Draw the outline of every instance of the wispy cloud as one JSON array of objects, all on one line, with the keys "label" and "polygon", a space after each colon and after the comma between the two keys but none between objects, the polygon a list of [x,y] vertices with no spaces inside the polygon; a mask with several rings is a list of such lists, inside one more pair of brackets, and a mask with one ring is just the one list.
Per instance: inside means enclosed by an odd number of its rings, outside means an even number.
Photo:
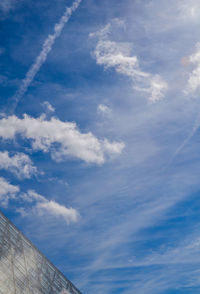
[{"label": "wispy cloud", "polygon": [[[175,155],[179,153],[190,140],[198,128],[200,118],[196,120],[194,127],[188,130],[197,115],[199,104],[198,100],[199,86],[191,87],[191,91],[188,95],[183,95],[183,88],[187,86],[184,74],[190,71],[189,77],[198,66],[198,62],[192,63],[188,56],[181,61],[187,66],[181,68],[179,62],[182,57],[197,51],[190,46],[198,41],[198,25],[195,31],[193,19],[198,19],[197,0],[184,0],[170,1],[158,0],[136,1],[126,1],[116,5],[115,0],[111,0],[107,6],[108,12],[104,13],[104,1],[87,6],[91,18],[85,22],[86,14],[80,21],[73,24],[69,42],[64,44],[64,53],[56,57],[55,63],[59,62],[62,74],[48,72],[47,80],[55,83],[46,82],[36,93],[38,103],[31,111],[35,116],[15,116],[5,116],[0,118],[0,133],[3,146],[9,146],[10,151],[14,141],[20,142],[20,150],[30,146],[38,166],[44,165],[46,173],[39,182],[34,179],[21,183],[21,192],[11,193],[9,214],[12,218],[12,209],[16,207],[24,218],[19,218],[18,223],[33,236],[40,236],[37,244],[50,243],[49,254],[54,247],[56,263],[74,278],[85,292],[98,294],[106,293],[140,294],[178,292],[189,293],[198,289],[199,239],[191,237],[191,243],[185,241],[187,230],[193,231],[190,221],[194,223],[198,231],[198,194],[193,201],[193,193],[199,193],[198,135],[184,151],[184,156],[165,169],[170,156],[180,143],[184,142]],[[120,15],[126,19],[127,27],[122,20],[112,21],[96,33],[92,34],[94,38],[93,62],[87,60],[88,44],[83,43],[85,37],[97,24],[96,11],[98,7],[98,24],[109,21],[111,15]],[[69,61],[66,57],[71,53],[71,41],[81,45]],[[168,99],[163,98],[167,88],[154,86],[164,80],[169,82]],[[79,159],[75,163],[70,161],[57,164],[51,160],[50,155],[55,160]],[[69,263],[63,264],[61,251],[70,256]],[[67,223],[76,223],[80,211],[81,219],[75,227],[66,227]],[[153,101],[163,99],[160,103],[144,103],[143,96]],[[100,168],[92,165],[88,168],[84,162],[101,164],[108,161]],[[198,285],[195,289],[182,288],[184,282],[193,285]],[[118,160],[110,162],[107,158],[121,154]],[[39,118],[41,107],[45,107],[45,115]],[[119,139],[126,141],[126,149],[122,152],[124,144]],[[187,99],[195,93],[198,99]],[[7,153],[11,159],[17,153]],[[78,123],[69,123],[66,119],[74,120]],[[68,181],[68,187],[60,181]],[[68,67],[63,62],[63,58],[67,60]],[[110,82],[118,76],[117,82]],[[42,157],[42,152],[50,152]],[[14,144],[13,151],[18,147]],[[141,95],[142,101],[137,100]],[[54,113],[52,107],[56,108]]]},{"label": "wispy cloud", "polygon": [[97,109],[98,113],[102,114],[105,115],[103,114],[107,115],[111,113],[112,109],[108,106],[104,104],[99,104]]},{"label": "wispy cloud", "polygon": [[[81,133],[78,129],[75,123],[61,121],[53,116],[50,120],[46,120],[42,116],[36,119],[25,114],[23,119],[18,118],[15,116],[10,116],[7,118],[0,119],[0,137],[7,139],[14,139],[15,135],[19,133],[28,139],[32,139],[32,147],[36,150],[43,150],[44,152],[51,151],[52,158],[56,160],[63,160],[70,156],[78,158],[87,162],[100,164],[104,163],[107,157],[112,157],[121,153],[125,145],[121,142],[109,142],[107,139],[99,140],[91,133]],[[55,143],[59,143],[58,147],[53,146]]]},{"label": "wispy cloud", "polygon": [[55,108],[47,101],[44,101],[43,105],[46,111],[51,113],[55,112]]},{"label": "wispy cloud", "polygon": [[[199,278],[199,271],[198,266],[200,259],[199,257],[200,241],[199,235],[195,232],[196,233],[189,234],[182,238],[173,245],[164,246],[148,254],[143,258],[137,258],[135,257],[130,265],[123,265],[134,268],[142,267],[142,273],[138,274],[139,282],[134,283],[134,290],[138,293],[154,293],[159,286],[159,293],[165,290],[175,287],[181,287],[187,290],[191,287],[199,287],[200,283]],[[147,268],[151,268],[151,270],[147,272],[146,271]],[[174,277],[174,272],[176,274]]]},{"label": "wispy cloud", "polygon": [[171,164],[176,156],[182,151],[184,147],[188,144],[199,128],[200,126],[200,114],[199,114],[196,119],[191,131],[190,132],[186,138],[183,142],[175,151],[172,157],[171,158],[169,163]]},{"label": "wispy cloud", "polygon": [[[189,73],[189,76],[186,87],[183,92],[187,95],[195,95],[199,89],[200,87],[200,43],[197,43],[195,52],[192,55],[184,57],[182,60],[183,65],[193,65],[194,69]],[[199,113],[196,118],[193,126],[191,130],[188,135],[183,142],[176,150],[173,155],[170,161],[170,164],[173,160],[181,151],[190,141],[200,127],[200,113]]]},{"label": "wispy cloud", "polygon": [[72,5],[71,7],[66,7],[65,12],[58,23],[54,26],[54,32],[48,36],[43,45],[42,49],[40,53],[37,57],[35,61],[28,71],[20,87],[15,94],[13,98],[15,102],[14,103],[14,109],[21,98],[27,90],[40,68],[46,60],[49,53],[50,52],[55,41],[60,35],[65,25],[68,21],[70,18],[72,14],[78,7],[82,0],[75,0]]},{"label": "wispy cloud", "polygon": [[29,178],[37,173],[37,169],[33,164],[33,163],[30,158],[26,154],[22,153],[18,153],[12,156],[6,151],[2,152],[0,152],[0,169],[4,169],[9,171],[13,173],[19,178]]},{"label": "wispy cloud", "polygon": [[149,99],[152,103],[163,98],[166,91],[168,87],[166,82],[157,74],[152,74],[141,70],[137,56],[131,54],[131,47],[130,43],[118,42],[112,41],[109,39],[109,35],[113,26],[121,26],[125,24],[119,20],[115,20],[108,24],[98,32],[90,34],[90,37],[97,37],[98,40],[94,54],[97,64],[102,65],[106,68],[114,68],[117,72],[130,78],[133,84],[133,88],[137,91],[143,92],[149,95]]},{"label": "wispy cloud", "polygon": [[[183,199],[191,196],[188,192],[188,187],[198,186],[198,172],[194,168],[183,172],[186,174],[184,176],[181,171],[170,174],[170,181],[166,174],[163,180],[163,191],[160,187],[162,185],[160,177],[157,173],[155,178],[150,175],[149,179],[144,178],[144,173],[140,178],[139,190],[137,193],[137,176],[135,172],[132,188],[129,181],[128,185],[131,191],[124,190],[121,198],[116,199],[117,192],[116,192],[112,190],[115,200],[112,201],[107,188],[99,193],[103,196],[106,195],[105,199],[100,197],[98,201],[106,202],[106,206],[101,205],[104,209],[99,220],[106,218],[107,203],[112,202],[111,207],[115,206],[115,203],[120,203],[119,215],[124,200],[126,208],[123,215],[113,221],[114,214],[110,216],[109,221],[107,221],[103,232],[95,241],[91,240],[92,246],[96,243],[93,263],[88,264],[89,269],[85,270],[92,275],[88,277],[89,282],[86,287],[87,288],[93,280],[95,272],[97,277],[99,272],[101,272],[101,286],[105,285],[103,281],[107,278],[108,271],[114,282],[110,280],[105,291],[109,294],[109,288],[116,284],[118,278],[116,270],[123,276],[122,288],[126,280],[130,279],[127,283],[131,289],[124,289],[124,293],[133,293],[133,288],[136,293],[143,293],[143,288],[148,293],[154,293],[153,288],[160,283],[161,289],[165,288],[173,287],[177,281],[175,277],[172,282],[163,274],[169,271],[164,268],[162,274],[158,275],[155,270],[150,268],[151,256],[149,256],[149,265],[142,264],[141,259],[141,253],[147,255],[152,252],[150,243],[147,246],[147,253],[143,247],[137,252],[133,251],[135,247],[140,246],[140,241],[146,238],[155,245],[154,241],[158,233],[156,230],[162,226],[163,222],[168,224],[168,217],[173,218],[174,214],[173,207],[180,207],[180,202],[183,203]],[[116,191],[120,188],[118,181],[120,180],[115,178]],[[165,223],[162,231],[164,237],[166,236]],[[137,276],[138,267],[140,267],[142,274]],[[177,234],[174,238],[176,242],[175,246],[176,248],[178,238]],[[96,284],[96,289],[100,294],[99,284]],[[156,193],[155,186],[159,183],[159,188]],[[137,277],[141,281],[136,287]],[[97,203],[98,196],[93,195]],[[131,253],[132,262],[128,262]],[[82,284],[87,283],[87,277],[83,277],[86,281]],[[155,179],[154,185],[149,183]],[[195,175],[195,182],[191,175]],[[154,162],[154,168],[158,164]],[[123,175],[125,171],[119,171]],[[142,185],[146,191],[142,191]],[[96,212],[92,217],[96,218]],[[150,237],[148,233],[153,231]],[[169,259],[166,258],[166,266]],[[183,192],[180,192],[180,185]],[[147,287],[142,288],[147,283]],[[153,290],[149,290],[151,285]],[[126,176],[130,173],[128,170]],[[126,275],[128,270],[129,276]],[[174,221],[170,219],[170,223]],[[87,246],[85,250],[87,253]],[[152,169],[149,170],[153,173]]]}]

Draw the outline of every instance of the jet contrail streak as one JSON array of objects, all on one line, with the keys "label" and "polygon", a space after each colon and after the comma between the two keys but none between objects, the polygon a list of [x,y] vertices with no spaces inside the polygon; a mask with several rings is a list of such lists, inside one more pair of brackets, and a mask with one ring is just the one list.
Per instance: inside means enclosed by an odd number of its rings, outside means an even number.
[{"label": "jet contrail streak", "polygon": [[48,55],[51,50],[54,43],[57,37],[59,37],[63,29],[65,24],[67,23],[70,18],[72,14],[78,7],[82,0],[75,0],[72,5],[71,7],[66,7],[65,13],[63,15],[58,23],[54,25],[54,30],[53,34],[48,35],[47,39],[44,41],[42,49],[40,53],[37,57],[35,61],[28,71],[19,89],[18,89],[13,97],[14,101],[14,104],[12,110],[13,113],[19,101],[27,90],[40,68],[46,60]]},{"label": "jet contrail streak", "polygon": [[194,135],[200,126],[200,113],[199,113],[196,119],[193,127],[190,133],[186,138],[183,143],[179,146],[173,155],[170,161],[171,164],[173,160],[177,155],[178,155],[185,146],[191,139]]}]

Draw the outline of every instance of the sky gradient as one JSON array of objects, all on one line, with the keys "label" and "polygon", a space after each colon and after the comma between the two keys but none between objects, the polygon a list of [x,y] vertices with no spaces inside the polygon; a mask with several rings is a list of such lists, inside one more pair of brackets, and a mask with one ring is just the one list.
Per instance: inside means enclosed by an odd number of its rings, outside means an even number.
[{"label": "sky gradient", "polygon": [[197,294],[200,290],[200,202],[199,198],[200,184],[200,157],[199,153],[200,99],[200,0],[122,0],[74,0],[41,1],[37,0],[0,0],[0,86],[1,90],[0,109],[0,210],[84,293],[95,294]]}]

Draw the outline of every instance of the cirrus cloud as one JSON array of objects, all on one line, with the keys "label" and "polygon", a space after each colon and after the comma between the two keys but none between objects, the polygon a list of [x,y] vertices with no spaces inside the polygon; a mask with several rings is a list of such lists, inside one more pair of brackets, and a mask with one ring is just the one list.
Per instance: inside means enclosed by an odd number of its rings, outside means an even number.
[{"label": "cirrus cloud", "polygon": [[97,32],[90,34],[90,37],[97,37],[98,41],[95,50],[93,51],[97,64],[103,65],[105,69],[114,68],[116,72],[126,76],[130,78],[133,84],[133,88],[137,91],[146,93],[148,95],[151,102],[155,102],[163,98],[168,87],[167,83],[163,79],[160,75],[156,74],[152,74],[148,72],[142,71],[140,67],[139,61],[136,55],[131,55],[131,47],[130,43],[120,42],[111,41],[108,37],[111,30],[113,26],[121,26],[125,24],[122,21],[115,19],[108,24],[103,28]]}]

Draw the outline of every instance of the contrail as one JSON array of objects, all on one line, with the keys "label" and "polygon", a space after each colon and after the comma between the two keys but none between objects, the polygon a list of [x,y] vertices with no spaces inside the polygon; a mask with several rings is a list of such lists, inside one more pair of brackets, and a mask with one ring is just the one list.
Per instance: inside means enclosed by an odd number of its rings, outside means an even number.
[{"label": "contrail", "polygon": [[185,146],[191,139],[194,135],[200,126],[200,113],[199,113],[196,119],[192,129],[190,133],[186,138],[183,143],[179,146],[173,155],[170,161],[171,164],[173,160],[177,155],[178,155]]},{"label": "contrail", "polygon": [[27,90],[40,68],[46,60],[48,55],[51,50],[54,43],[57,37],[59,37],[63,29],[65,24],[67,23],[70,18],[72,14],[78,7],[82,0],[75,0],[72,5],[71,7],[66,7],[65,12],[58,23],[54,25],[54,30],[53,34],[48,35],[47,39],[44,41],[42,49],[39,55],[37,56],[35,61],[28,71],[19,89],[18,89],[13,97],[14,101],[14,104],[12,110],[13,113],[19,101]]}]

